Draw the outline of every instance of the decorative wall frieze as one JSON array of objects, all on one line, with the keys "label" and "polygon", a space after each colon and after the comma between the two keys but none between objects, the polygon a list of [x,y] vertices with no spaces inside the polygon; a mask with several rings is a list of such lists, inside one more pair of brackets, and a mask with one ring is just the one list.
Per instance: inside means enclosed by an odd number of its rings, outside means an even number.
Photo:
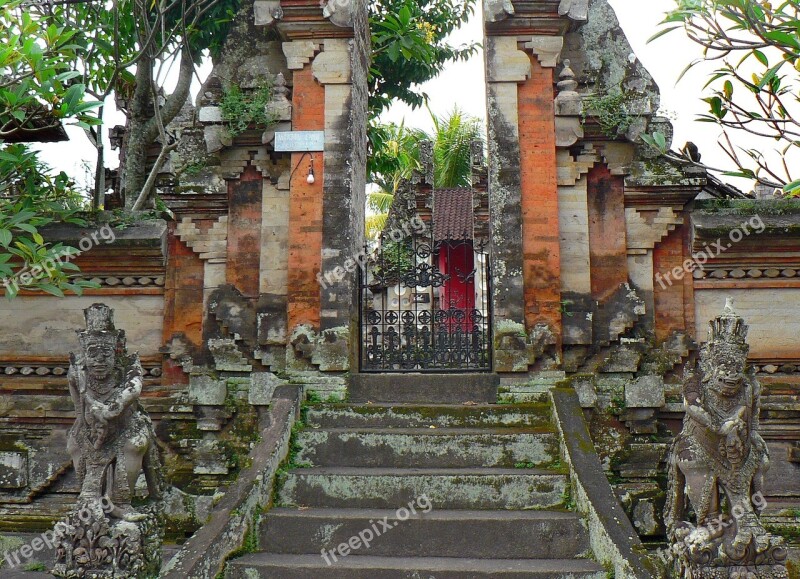
[{"label": "decorative wall frieze", "polygon": [[204,260],[214,263],[224,263],[227,257],[228,215],[219,217],[209,230],[204,233],[195,225],[190,217],[184,217],[176,228],[176,234],[180,239]]},{"label": "decorative wall frieze", "polygon": [[[25,378],[39,378],[48,376],[65,377],[69,368],[69,361],[65,359],[62,361],[46,362],[46,363],[34,361],[0,361],[0,374],[10,377]],[[143,373],[144,377],[159,378],[162,374],[161,363],[157,361],[142,361]]]},{"label": "decorative wall frieze", "polygon": [[726,267],[702,268],[696,268],[693,272],[693,277],[697,280],[707,280],[711,281],[715,280],[770,279],[796,279],[800,284],[800,267],[791,268],[769,267],[751,267],[745,266],[741,267],[730,266]]},{"label": "decorative wall frieze", "polygon": [[163,288],[165,283],[164,275],[157,274],[139,275],[123,275],[125,274],[109,275],[104,274],[98,276],[88,277],[84,276],[73,278],[77,281],[89,281],[100,285],[98,289],[117,288]]},{"label": "decorative wall frieze", "polygon": [[750,363],[753,367],[756,373],[769,375],[778,374],[800,374],[800,360],[770,359],[751,359]]},{"label": "decorative wall frieze", "polygon": [[660,207],[655,214],[649,219],[635,208],[629,207],[625,209],[626,228],[628,249],[628,255],[644,255],[658,244],[672,231],[678,226],[684,223],[684,219],[671,207]]}]

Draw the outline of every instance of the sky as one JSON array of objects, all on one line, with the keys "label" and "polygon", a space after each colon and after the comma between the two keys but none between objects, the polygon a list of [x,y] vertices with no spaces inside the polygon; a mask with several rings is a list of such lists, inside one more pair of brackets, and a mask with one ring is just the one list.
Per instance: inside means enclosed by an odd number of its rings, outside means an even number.
[{"label": "sky", "polygon": [[[666,12],[675,6],[674,0],[608,0],[615,11],[635,53],[655,79],[661,90],[662,102],[661,113],[671,118],[675,129],[673,148],[678,149],[688,140],[697,144],[705,162],[713,166],[731,166],[717,144],[720,131],[715,125],[694,122],[696,115],[707,111],[707,105],[700,100],[699,88],[705,83],[710,66],[703,65],[692,70],[676,85],[680,73],[689,62],[701,56],[699,48],[684,36],[681,31],[676,31],[649,44],[647,40],[658,30],[658,25]],[[483,56],[481,51],[468,61],[450,64],[437,78],[423,85],[423,90],[430,96],[430,106],[434,114],[440,115],[448,112],[456,105],[469,114],[486,119]],[[80,168],[93,165],[94,152],[80,129],[68,127],[71,144],[41,145],[45,161],[58,170],[63,170],[81,181],[90,179],[93,171]],[[397,103],[383,115],[382,120],[399,122],[405,118],[406,125],[427,129],[433,127],[426,109],[412,110],[402,103]],[[452,44],[480,42],[482,38],[480,11],[479,7],[471,20],[451,37]],[[106,121],[113,120],[109,126],[124,122],[120,115],[108,114]],[[738,186],[748,190],[747,181],[733,181]],[[116,154],[112,153],[106,163],[114,166]]]}]

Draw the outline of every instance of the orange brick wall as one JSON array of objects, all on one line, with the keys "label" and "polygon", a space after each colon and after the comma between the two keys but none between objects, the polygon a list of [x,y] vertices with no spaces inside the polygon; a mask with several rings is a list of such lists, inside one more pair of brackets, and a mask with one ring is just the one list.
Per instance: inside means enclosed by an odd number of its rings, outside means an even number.
[{"label": "orange brick wall", "polygon": [[[290,331],[298,325],[306,323],[318,328],[320,317],[320,287],[316,278],[321,262],[323,201],[323,153],[314,153],[315,183],[310,185],[306,182],[310,155],[301,153],[293,153],[291,163],[293,174],[291,182],[289,221],[288,260],[288,326]],[[295,71],[293,78],[293,130],[324,130],[324,88],[316,82],[312,75],[311,67],[307,66],[301,71]]]},{"label": "orange brick wall", "polygon": [[[163,342],[167,343],[177,334],[183,334],[198,350],[202,345],[204,266],[202,260],[175,235],[176,221],[171,221],[167,237],[167,257],[164,300]],[[188,377],[181,368],[167,358],[164,363],[163,371],[164,375],[163,384],[171,384],[188,382]]]},{"label": "orange brick wall", "polygon": [[676,279],[671,272],[676,268],[682,268],[687,253],[685,249],[685,227],[680,227],[670,233],[660,244],[656,245],[653,256],[654,276],[655,331],[657,343],[663,341],[672,333],[676,331],[685,331],[692,328],[686,324],[686,305],[692,298],[691,294],[686,292],[688,287],[691,292],[691,273],[686,274],[682,279]]},{"label": "orange brick wall", "polygon": [[538,322],[547,322],[560,337],[561,331],[561,298],[559,229],[553,82],[552,69],[541,67],[537,59],[533,56],[531,78],[519,86],[518,103],[521,163],[521,196],[523,229],[524,287],[526,325],[531,328]]},{"label": "orange brick wall", "polygon": [[626,227],[624,201],[624,184],[623,177],[611,175],[606,165],[598,164],[591,169],[587,176],[591,281],[592,297],[601,303],[615,292],[621,284],[628,281]]}]

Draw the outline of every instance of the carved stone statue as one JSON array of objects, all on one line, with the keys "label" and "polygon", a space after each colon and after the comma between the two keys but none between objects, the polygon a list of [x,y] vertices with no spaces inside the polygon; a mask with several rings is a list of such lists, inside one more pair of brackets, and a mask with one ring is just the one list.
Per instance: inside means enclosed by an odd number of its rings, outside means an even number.
[{"label": "carved stone statue", "polygon": [[[68,376],[70,393],[76,409],[76,420],[69,432],[67,445],[80,486],[78,505],[67,521],[56,525],[57,549],[57,564],[53,574],[64,577],[143,577],[158,572],[163,531],[158,501],[161,497],[162,475],[153,427],[149,417],[139,404],[144,374],[137,354],[128,356],[124,331],[115,329],[112,310],[103,304],[94,304],[85,310],[86,330],[78,332],[81,351],[78,356],[71,355]],[[136,483],[143,470],[151,503],[139,512],[132,505]]]},{"label": "carved stone statue", "polygon": [[[684,387],[686,413],[682,431],[675,439],[670,456],[669,488],[665,513],[665,521],[678,577],[694,579],[751,579],[788,577],[785,565],[787,552],[781,539],[770,535],[761,524],[758,516],[767,503],[762,492],[765,473],[769,465],[768,448],[759,433],[760,386],[747,362],[749,347],[746,342],[748,327],[736,313],[729,298],[722,314],[710,322],[708,341],[700,348],[697,372],[687,372]],[[693,509],[695,522],[689,522],[688,506]]]}]

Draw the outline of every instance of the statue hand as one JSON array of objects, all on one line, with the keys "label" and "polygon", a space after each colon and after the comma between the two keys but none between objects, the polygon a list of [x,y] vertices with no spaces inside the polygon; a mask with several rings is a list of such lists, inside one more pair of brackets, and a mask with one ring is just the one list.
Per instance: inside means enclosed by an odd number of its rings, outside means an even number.
[{"label": "statue hand", "polygon": [[133,381],[134,379],[142,377],[144,373],[140,360],[138,352],[131,357],[131,362],[126,373],[126,381],[129,382]]},{"label": "statue hand", "polygon": [[103,425],[107,424],[109,418],[111,418],[111,414],[108,407],[104,404],[100,402],[96,401],[92,401],[89,409],[92,416],[99,422]]},{"label": "statue hand", "polygon": [[70,364],[67,376],[70,383],[76,386],[85,384],[85,375],[82,358],[77,358],[74,353],[70,353]]}]

